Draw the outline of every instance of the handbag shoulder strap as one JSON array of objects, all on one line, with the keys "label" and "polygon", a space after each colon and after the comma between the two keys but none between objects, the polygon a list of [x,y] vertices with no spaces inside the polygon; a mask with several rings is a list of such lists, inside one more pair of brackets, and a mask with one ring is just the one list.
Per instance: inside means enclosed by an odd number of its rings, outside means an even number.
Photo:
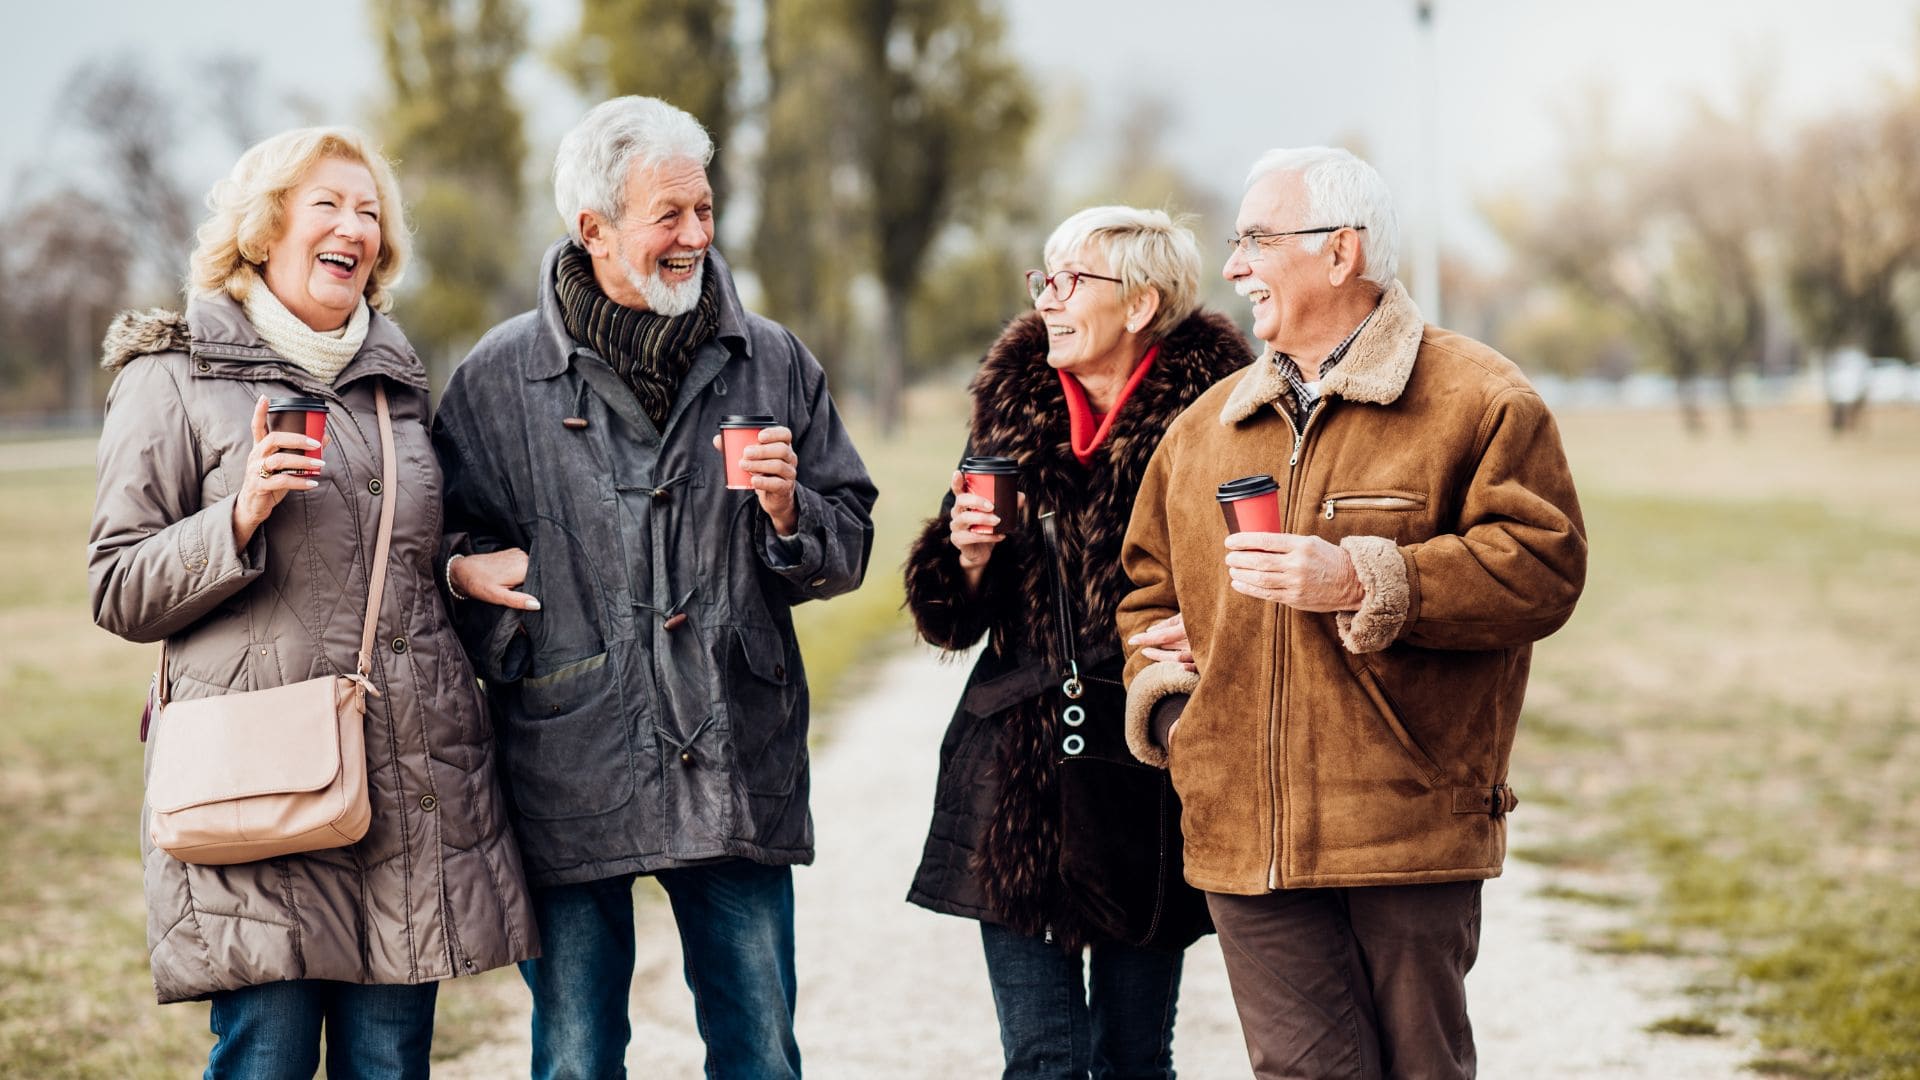
[{"label": "handbag shoulder strap", "polygon": [[1057,629],[1061,636],[1062,656],[1067,666],[1061,691],[1070,699],[1078,699],[1085,692],[1078,665],[1077,646],[1077,630],[1073,618],[1072,607],[1065,584],[1066,573],[1061,554],[1055,511],[1049,509],[1039,514],[1038,518],[1048,551],[1048,571],[1055,602]]},{"label": "handbag shoulder strap", "polygon": [[376,408],[381,444],[382,468],[382,506],[374,557],[370,570],[368,603],[358,661],[358,672],[363,683],[371,671],[371,658],[387,573],[397,493],[397,466],[389,404],[384,380],[377,380],[375,387]]},{"label": "handbag shoulder strap", "polygon": [[[397,467],[390,410],[384,380],[377,380],[375,386],[376,412],[381,445],[382,473],[382,501],[375,552],[369,578],[368,603],[360,649],[357,659],[357,677],[370,691],[377,693],[367,681],[371,668],[371,658],[380,607],[383,597],[397,495]],[[158,702],[163,706],[169,702],[167,647],[163,638],[159,664],[156,674]]]}]

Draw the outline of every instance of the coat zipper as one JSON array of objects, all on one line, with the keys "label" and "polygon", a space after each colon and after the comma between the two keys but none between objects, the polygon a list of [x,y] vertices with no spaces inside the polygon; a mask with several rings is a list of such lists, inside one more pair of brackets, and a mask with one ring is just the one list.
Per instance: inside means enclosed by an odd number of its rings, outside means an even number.
[{"label": "coat zipper", "polygon": [[1323,515],[1324,520],[1334,520],[1337,511],[1342,508],[1352,510],[1368,509],[1381,510],[1410,510],[1419,508],[1422,504],[1414,499],[1398,496],[1347,496],[1323,500]]},{"label": "coat zipper", "polygon": [[[1328,398],[1320,397],[1310,410],[1304,423],[1296,425],[1291,413],[1283,408],[1279,409],[1294,436],[1292,450],[1288,461],[1289,475],[1282,515],[1283,528],[1290,520],[1296,478],[1294,471],[1299,462],[1307,436],[1311,434],[1314,421],[1325,409]],[[1280,886],[1279,861],[1281,853],[1285,816],[1279,782],[1274,777],[1274,770],[1270,767],[1268,773],[1270,800],[1275,809],[1276,821],[1269,835],[1274,837],[1269,867],[1268,888],[1277,890]],[[1284,720],[1286,705],[1286,689],[1287,621],[1284,610],[1275,610],[1280,646],[1277,662],[1279,669],[1278,673],[1281,723],[1275,728],[1276,754],[1285,759]]]}]

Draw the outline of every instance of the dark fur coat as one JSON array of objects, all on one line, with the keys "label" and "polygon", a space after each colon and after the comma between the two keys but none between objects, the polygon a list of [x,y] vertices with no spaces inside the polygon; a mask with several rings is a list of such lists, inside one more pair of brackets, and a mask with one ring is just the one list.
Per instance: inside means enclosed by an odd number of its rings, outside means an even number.
[{"label": "dark fur coat", "polygon": [[[1087,466],[1072,455],[1068,407],[1057,373],[1047,365],[1046,328],[1037,313],[1013,321],[985,357],[972,385],[973,409],[967,453],[1016,458],[1026,504],[987,564],[980,597],[969,602],[948,526],[951,495],[912,546],[905,569],[907,602],[923,639],[944,649],[963,650],[989,637],[942,747],[934,820],[910,899],[933,909],[994,921],[1033,935],[1049,929],[1070,944],[1090,940],[1058,878],[1059,807],[1054,784],[1054,720],[1050,692],[1063,666],[1039,513],[1054,510],[1065,564],[1077,579],[1075,603],[1083,656],[1114,656],[1105,666],[1118,678],[1116,606],[1132,587],[1120,565],[1120,549],[1141,477],[1165,430],[1184,408],[1214,383],[1252,359],[1245,337],[1224,317],[1203,312],[1186,319],[1165,339],[1153,367],[1115,417],[1107,440]],[[1037,692],[993,707],[968,706],[982,684],[1019,682],[1023,670],[1034,678]]]}]

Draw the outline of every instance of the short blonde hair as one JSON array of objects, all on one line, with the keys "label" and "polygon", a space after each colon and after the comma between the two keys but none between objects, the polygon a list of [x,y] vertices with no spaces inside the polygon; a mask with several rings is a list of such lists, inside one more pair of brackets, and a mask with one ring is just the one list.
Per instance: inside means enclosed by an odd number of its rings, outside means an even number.
[{"label": "short blonde hair", "polygon": [[1083,251],[1098,250],[1106,256],[1111,272],[1121,279],[1120,296],[1123,305],[1131,301],[1142,289],[1153,288],[1160,294],[1160,306],[1142,331],[1149,340],[1159,341],[1199,308],[1200,253],[1192,231],[1162,211],[1122,206],[1100,206],[1079,211],[1062,222],[1047,239],[1043,250],[1049,272],[1059,262]]},{"label": "short blonde hair", "polygon": [[285,229],[287,195],[323,160],[336,158],[364,165],[371,174],[380,205],[381,244],[364,291],[370,306],[383,312],[391,308],[391,288],[398,282],[412,250],[399,190],[391,165],[363,133],[351,127],[310,127],[287,131],[263,140],[242,154],[227,177],[216,183],[205,200],[212,213],[196,232],[196,245],[190,258],[188,293],[224,293],[243,301],[257,281],[269,248]]}]

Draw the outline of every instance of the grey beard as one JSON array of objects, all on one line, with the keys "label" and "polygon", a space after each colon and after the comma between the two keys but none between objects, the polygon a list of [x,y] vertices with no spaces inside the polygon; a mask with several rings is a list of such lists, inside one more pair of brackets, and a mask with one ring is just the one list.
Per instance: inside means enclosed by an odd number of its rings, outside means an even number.
[{"label": "grey beard", "polygon": [[640,292],[650,311],[665,317],[676,317],[692,311],[698,304],[702,289],[705,267],[704,254],[700,259],[691,278],[678,285],[669,285],[659,279],[657,272],[642,275],[621,255],[620,264],[631,285]]}]

